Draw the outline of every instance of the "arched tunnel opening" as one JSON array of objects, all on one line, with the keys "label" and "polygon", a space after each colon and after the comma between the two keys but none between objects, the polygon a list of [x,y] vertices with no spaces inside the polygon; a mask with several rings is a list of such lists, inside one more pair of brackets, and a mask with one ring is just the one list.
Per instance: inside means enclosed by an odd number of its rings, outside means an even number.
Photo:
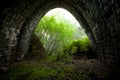
[{"label": "arched tunnel opening", "polygon": [[66,10],[62,8],[56,8],[47,12],[42,18],[39,22],[31,38],[31,43],[29,49],[28,55],[25,56],[29,58],[30,58],[29,54],[31,53],[32,55],[39,54],[39,58],[40,58],[44,57],[41,55],[49,55],[60,56],[65,56],[65,54],[73,55],[72,54],[77,56],[78,57],[83,56],[81,55],[86,54],[90,56],[88,57],[95,57],[95,52],[94,52],[89,39],[84,31],[84,30],[79,23],[74,17],[73,15]]},{"label": "arched tunnel opening", "polygon": [[[21,75],[18,77],[22,77],[21,76],[26,80],[43,79],[46,75],[39,75],[45,72],[42,71],[46,70],[46,72],[51,70],[51,72],[46,76],[52,76],[48,78],[54,80],[53,74],[54,74],[58,75],[59,80],[63,79],[64,75],[66,75],[65,80],[71,78],[73,80],[89,80],[90,77],[93,80],[107,80],[120,79],[119,75],[120,71],[119,66],[120,68],[120,49],[119,51],[120,45],[120,32],[119,34],[120,28],[119,29],[120,23],[120,17],[119,19],[120,10],[119,1],[117,0],[91,0],[93,1],[85,0],[51,0],[16,0],[4,0],[7,2],[1,2],[0,5],[4,4],[4,6],[0,7],[0,79],[3,80],[19,80],[14,77],[16,75]],[[39,21],[48,11],[58,7],[60,7],[65,9],[72,13],[73,15],[81,25],[84,29],[92,45],[92,47],[96,54],[97,60],[98,61],[90,60],[89,59],[88,64],[90,61],[90,65],[94,64],[96,71],[102,71],[106,74],[109,75],[103,78],[103,74],[101,79],[100,74],[94,74],[94,69],[92,72],[90,69],[86,69],[87,72],[77,70],[81,68],[79,67],[75,70],[74,75],[70,67],[74,67],[70,65],[66,65],[70,62],[64,64],[67,67],[63,68],[63,67],[59,68],[58,72],[54,71],[52,68],[56,69],[55,65],[49,68],[44,66],[46,66],[58,64],[53,62],[52,64],[46,63],[48,64],[44,64],[44,60],[43,59],[43,64],[39,65],[36,61],[35,65],[39,67],[36,68],[32,65],[33,63],[26,61],[29,64],[24,64],[24,59],[27,52],[29,52],[30,48],[30,44],[32,37],[32,35]],[[22,71],[23,69],[23,73],[20,73],[16,70],[14,70],[14,68],[21,70]],[[79,63],[80,64],[81,62],[77,61],[79,62],[74,62],[70,64],[75,64]],[[76,75],[82,76],[80,77],[82,78],[77,79]],[[100,68],[96,65],[100,65],[105,68]],[[23,63],[23,65],[20,65],[16,63]],[[73,76],[74,77],[70,77],[70,75],[71,73]],[[12,73],[13,70],[17,74]],[[83,66],[82,68],[86,68],[82,63]],[[44,70],[39,72],[37,72],[39,70]],[[10,78],[9,74],[10,72],[11,76]],[[13,65],[15,67],[13,68],[12,67]],[[27,77],[27,76],[31,76],[32,77]],[[66,74],[66,73],[70,73],[70,74]],[[87,76],[87,78],[85,77],[83,76]],[[61,62],[59,65],[62,64]],[[65,74],[64,73],[65,70]]]},{"label": "arched tunnel opening", "polygon": [[[37,63],[37,65],[45,65],[38,68],[41,70],[34,71],[38,73],[39,72],[36,76],[42,77],[37,79],[39,79],[62,79],[66,80],[67,79],[77,79],[79,80],[80,78],[83,79],[87,78],[89,75],[94,74],[93,72],[92,74],[92,68],[96,68],[96,66],[93,66],[95,65],[98,65],[99,63],[95,58],[95,57],[93,54],[92,47],[90,42],[87,36],[84,31],[84,30],[78,22],[71,13],[70,13],[66,10],[62,8],[56,8],[49,11],[42,17],[34,31],[31,38],[30,45],[28,52],[25,55],[23,62],[27,60],[31,65],[32,63],[34,67],[35,68],[31,70],[36,70],[36,65],[35,67],[34,63]],[[88,73],[83,73],[85,72],[83,71],[89,67],[93,67],[86,72]],[[81,71],[84,75],[88,76],[86,78],[80,76],[83,76],[81,73]],[[78,71],[78,73],[74,75],[73,74],[76,70]],[[45,69],[41,71],[42,68],[45,67]],[[99,68],[100,68],[101,64],[102,63],[100,63]],[[34,75],[34,73],[31,73],[31,75]],[[81,69],[78,69],[76,68],[78,67]],[[47,73],[46,70],[49,70]],[[68,73],[69,73],[69,75],[65,74]],[[54,70],[54,73],[50,73],[53,72]],[[22,66],[24,65],[22,64],[21,64]],[[93,75],[95,76],[97,74]],[[90,78],[90,77],[88,78],[89,80]],[[51,70],[48,69],[50,68]],[[28,64],[27,62],[26,64]],[[93,63],[95,64],[93,65]],[[54,69],[55,67],[55,71]],[[60,67],[60,71],[59,69]],[[64,70],[65,68],[65,72]],[[52,74],[52,78],[51,77]],[[77,76],[78,74],[79,76]],[[85,68],[82,68],[83,67]],[[89,73],[90,71],[90,74]],[[57,75],[58,74],[60,75]],[[78,77],[75,77],[76,76]]]},{"label": "arched tunnel opening", "polygon": [[[20,41],[20,45],[17,45],[18,51],[20,50],[20,51],[19,55],[17,52],[16,57],[17,57],[16,61],[12,64],[10,66],[10,71],[0,78],[5,80],[8,78],[11,80],[18,80],[21,75],[26,77],[23,77],[24,80],[31,80],[40,79],[45,80],[45,79],[49,80],[50,79],[55,80],[59,80],[64,79],[62,80],[70,79],[74,80],[85,79],[87,80],[92,79],[94,80],[99,79],[104,79],[108,77],[107,68],[106,66],[97,60],[97,58],[94,45],[89,34],[85,33],[85,31],[73,15],[66,10],[62,8],[53,8],[53,9],[47,12],[42,16],[37,25],[35,28],[29,27],[31,28],[25,28],[21,29]],[[26,35],[28,39],[28,33],[30,36],[30,40],[28,42],[26,39],[25,41]],[[24,52],[25,51],[20,49],[26,49],[26,41],[27,41],[28,50]],[[29,29],[33,30],[31,34],[28,32],[31,30]],[[26,33],[24,34],[23,34],[25,29],[26,29]],[[7,68],[4,69],[7,70]],[[76,74],[73,73],[77,72],[76,73]],[[23,46],[24,43],[24,48]],[[68,74],[65,73],[70,73]]]}]

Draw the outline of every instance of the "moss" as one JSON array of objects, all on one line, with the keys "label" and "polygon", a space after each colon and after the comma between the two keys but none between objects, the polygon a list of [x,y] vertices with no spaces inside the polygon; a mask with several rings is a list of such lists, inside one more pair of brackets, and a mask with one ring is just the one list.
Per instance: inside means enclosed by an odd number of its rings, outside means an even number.
[{"label": "moss", "polygon": [[[23,63],[16,66],[12,67],[8,73],[1,78],[3,80],[21,80],[21,78],[24,80],[34,80],[38,79],[42,80],[41,79],[43,80],[48,79],[54,76],[54,78],[59,78],[57,79],[65,77],[66,73],[71,71],[72,69],[72,68],[69,64],[69,66],[66,65],[61,67],[58,65],[64,65],[64,63],[60,62],[56,62],[54,63],[48,63],[44,65],[44,63],[42,63],[37,66],[34,65],[29,63]],[[55,77],[56,76],[58,77]]]},{"label": "moss", "polygon": [[[36,64],[35,66],[36,62],[27,63],[29,62],[27,62],[21,63],[15,66],[11,67],[11,68],[8,73],[1,78],[0,79],[1,80],[21,80],[22,77],[22,80],[50,80],[48,79],[53,80],[60,80],[64,79],[62,80],[70,79],[74,80],[75,79],[79,79],[83,80],[86,79],[83,76],[83,72],[81,71],[79,71],[75,69],[74,68],[70,63],[68,64],[66,64],[65,60],[64,62],[62,61],[48,62],[44,61],[41,63],[37,63],[37,66]],[[84,79],[82,79],[83,77]]]}]

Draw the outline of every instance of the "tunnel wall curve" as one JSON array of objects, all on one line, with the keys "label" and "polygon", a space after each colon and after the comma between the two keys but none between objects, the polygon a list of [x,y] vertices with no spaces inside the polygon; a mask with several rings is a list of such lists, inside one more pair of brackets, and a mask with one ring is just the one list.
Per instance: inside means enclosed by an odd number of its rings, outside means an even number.
[{"label": "tunnel wall curve", "polygon": [[76,18],[82,26],[85,29],[86,33],[92,42],[97,51],[97,54],[100,61],[108,65],[117,69],[119,68],[120,60],[120,52],[119,47],[120,49],[120,42],[119,44],[120,38],[120,32],[119,34],[120,29],[120,25],[119,20],[120,22],[120,10],[119,1],[117,0],[91,0],[93,1],[87,0],[51,0],[24,0],[19,1],[11,0],[13,1],[9,3],[2,7],[1,19],[0,20],[0,66],[3,66],[9,63],[14,62],[17,60],[21,60],[28,49],[31,36],[37,24],[44,14],[48,11],[53,8],[60,7],[64,8],[72,13]]},{"label": "tunnel wall curve", "polygon": [[89,26],[81,14],[79,17],[76,15],[79,15],[76,10],[72,7],[70,6],[66,6],[65,4],[58,2],[60,3],[54,3],[56,2],[52,3],[52,1],[50,4],[50,2],[44,6],[40,7],[36,10],[33,12],[32,16],[28,17],[30,18],[25,22],[25,26],[24,24],[23,26],[20,33],[21,33],[19,37],[20,40],[18,40],[18,44],[17,47],[18,51],[16,52],[21,52],[17,54],[19,59],[22,59],[22,55],[20,54],[24,54],[23,55],[28,51],[29,47],[30,40],[31,36],[34,31],[34,30],[36,27],[36,26],[41,18],[43,18],[41,17],[45,15],[45,13],[46,13],[50,10],[55,8],[59,8],[58,7],[66,9],[71,12],[75,12],[72,14],[76,16],[75,17],[80,21],[78,22],[82,23],[82,25],[86,32],[87,35],[88,33],[88,36],[93,44],[94,49],[95,47],[95,40],[92,32]]}]

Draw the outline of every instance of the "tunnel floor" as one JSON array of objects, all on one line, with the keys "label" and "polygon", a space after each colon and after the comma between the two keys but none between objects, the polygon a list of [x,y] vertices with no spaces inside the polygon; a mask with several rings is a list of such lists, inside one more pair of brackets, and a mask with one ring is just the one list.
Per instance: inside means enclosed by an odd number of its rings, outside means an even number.
[{"label": "tunnel floor", "polygon": [[2,74],[0,80],[110,80],[108,75],[109,75],[109,72],[107,67],[96,59],[80,58],[81,59],[77,58],[71,59],[72,58],[68,59],[64,59],[57,61],[51,61],[39,60],[37,61],[33,59],[29,60],[25,60],[20,62],[18,62],[10,66],[8,71],[6,73]]}]

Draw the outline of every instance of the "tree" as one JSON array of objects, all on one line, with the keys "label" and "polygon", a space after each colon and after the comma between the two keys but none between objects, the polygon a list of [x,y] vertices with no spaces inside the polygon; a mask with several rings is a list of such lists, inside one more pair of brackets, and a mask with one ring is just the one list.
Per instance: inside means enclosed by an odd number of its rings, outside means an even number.
[{"label": "tree", "polygon": [[47,17],[49,16],[44,16],[39,23],[35,31],[35,33],[38,37],[39,35],[40,40],[43,44],[43,45],[46,49],[48,52],[49,53],[59,53],[59,51],[61,51],[63,46],[68,45],[66,44],[72,43],[70,42],[74,39],[73,32],[75,31],[74,27],[73,29],[69,22],[63,23],[65,22],[59,21],[60,22],[56,21],[56,20],[54,16]]},{"label": "tree", "polygon": [[35,31],[35,35],[37,35],[40,39],[41,43],[43,43],[43,45],[46,50],[47,52],[48,50],[48,54],[57,54],[62,52],[64,47],[70,44],[71,44],[74,39],[78,39],[82,37],[80,36],[84,36],[85,33],[84,32],[82,29],[83,28],[78,27],[78,24],[75,22],[74,21],[72,22],[64,17],[62,17],[60,13],[58,15],[57,11],[54,11],[52,15],[48,15],[48,16],[46,15],[42,18],[38,24],[38,25]]}]

